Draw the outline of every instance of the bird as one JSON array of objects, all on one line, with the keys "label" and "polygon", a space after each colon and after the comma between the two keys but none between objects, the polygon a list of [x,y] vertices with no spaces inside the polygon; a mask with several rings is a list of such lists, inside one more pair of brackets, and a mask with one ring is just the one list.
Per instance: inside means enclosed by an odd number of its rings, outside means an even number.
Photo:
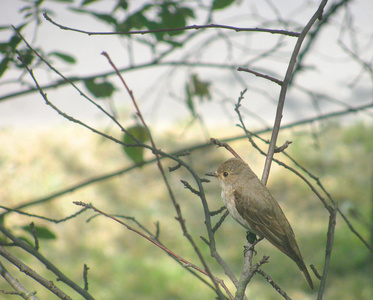
[{"label": "bird", "polygon": [[223,201],[231,216],[240,224],[250,232],[262,238],[266,238],[269,242],[294,261],[302,273],[310,288],[314,288],[313,283],[297,244],[293,230],[290,224],[277,201],[273,197],[268,189],[259,179],[247,164],[241,158],[231,158],[221,164],[215,172],[207,173],[204,175],[216,177],[221,185],[222,190],[221,194]]}]

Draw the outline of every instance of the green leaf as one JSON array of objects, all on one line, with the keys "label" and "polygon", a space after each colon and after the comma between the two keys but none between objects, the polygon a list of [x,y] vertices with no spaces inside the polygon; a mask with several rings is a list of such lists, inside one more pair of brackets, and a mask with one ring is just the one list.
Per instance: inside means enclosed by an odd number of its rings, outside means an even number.
[{"label": "green leaf", "polygon": [[11,60],[7,57],[5,57],[0,63],[0,77],[4,74],[8,67],[8,65],[10,61]]},{"label": "green leaf", "polygon": [[115,11],[120,8],[124,10],[127,10],[128,8],[128,1],[126,0],[119,0],[115,8],[114,7],[114,11]]},{"label": "green leaf", "polygon": [[105,80],[105,81],[98,83],[96,83],[94,78],[92,79],[85,79],[84,83],[86,87],[95,97],[100,98],[105,98],[111,96],[115,90],[115,88],[112,83],[109,82]]},{"label": "green leaf", "polygon": [[227,7],[231,5],[231,4],[235,2],[235,0],[214,0],[212,7],[213,10],[226,8]]},{"label": "green leaf", "polygon": [[7,43],[0,43],[0,53],[1,53],[5,54],[9,52],[10,48],[9,49],[9,44]]},{"label": "green leaf", "polygon": [[59,58],[63,60],[68,63],[73,64],[77,63],[76,62],[75,58],[74,57],[64,53],[60,52],[53,52],[48,55],[59,57],[57,58]]},{"label": "green leaf", "polygon": [[98,0],[84,0],[82,4],[80,5],[82,6],[90,4],[97,1]]},{"label": "green leaf", "polygon": [[34,228],[32,229],[30,225],[29,225],[21,227],[23,230],[32,234],[32,232],[34,229],[34,231],[36,234],[37,238],[42,239],[56,239],[56,235],[46,227],[42,226],[38,226],[34,225]]},{"label": "green leaf", "polygon": [[13,35],[10,40],[9,43],[9,45],[13,50],[17,48],[17,45],[23,40],[17,35]]},{"label": "green leaf", "polygon": [[[144,143],[149,140],[149,137],[146,130],[143,126],[137,125],[134,126],[127,129],[127,131],[129,133],[125,133],[123,137],[123,142],[126,144],[131,144]],[[143,152],[144,148],[142,147],[128,147],[124,146],[123,149],[127,156],[136,164],[141,164],[144,160],[143,156]],[[131,137],[133,136],[137,141],[137,142]]]},{"label": "green leaf", "polygon": [[116,30],[119,31],[126,31],[124,32],[130,31],[134,29],[136,29],[140,30],[144,28],[148,28],[149,24],[148,20],[143,13],[143,11],[139,11],[131,15],[122,23],[117,26]]},{"label": "green leaf", "polygon": [[208,81],[203,81],[199,79],[197,74],[193,74],[192,77],[193,86],[194,90],[194,95],[199,96],[202,103],[203,99],[203,98],[207,98],[209,100],[211,99],[210,92],[209,88],[211,83]]},{"label": "green leaf", "polygon": [[27,238],[22,236],[17,238],[19,238],[19,239],[25,242],[31,246],[32,247],[36,246]]},{"label": "green leaf", "polygon": [[117,25],[117,20],[109,14],[102,14],[87,10],[83,9],[74,8],[70,8],[70,10],[80,13],[88,14],[97,18],[109,24],[116,25]]},{"label": "green leaf", "polygon": [[[29,49],[23,49],[19,51],[19,53],[23,60],[26,65],[30,65],[34,59],[35,57],[34,53]],[[22,63],[20,61],[16,60],[15,63],[15,65],[19,68],[23,69],[24,67]]]}]

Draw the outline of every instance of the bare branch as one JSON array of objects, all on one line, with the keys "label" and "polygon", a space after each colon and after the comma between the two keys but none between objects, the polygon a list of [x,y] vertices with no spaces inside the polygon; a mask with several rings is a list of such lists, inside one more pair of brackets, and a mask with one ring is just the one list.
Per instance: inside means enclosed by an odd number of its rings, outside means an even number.
[{"label": "bare branch", "polygon": [[281,86],[283,83],[282,81],[271,76],[267,75],[261,73],[247,68],[240,67],[236,70],[238,71],[242,71],[246,72],[251,73],[258,77],[264,78],[276,83]]},{"label": "bare branch", "polygon": [[35,296],[36,292],[30,292],[23,287],[18,280],[14,278],[0,261],[0,273],[2,276],[15,291],[11,292],[0,290],[0,292],[4,293],[5,294],[9,294],[18,295],[25,299],[32,300],[39,300],[39,299],[36,295]]},{"label": "bare branch", "polygon": [[[166,175],[160,160],[159,153],[155,151],[153,151],[157,161],[157,165],[167,189],[177,214],[177,219],[181,226],[184,235],[189,241],[193,247],[200,260],[204,266],[207,273],[215,286],[217,294],[221,298],[225,297],[222,295],[218,285],[213,276],[201,252],[194,241],[192,237],[189,233],[186,226],[185,221],[182,216],[180,206],[177,202]],[[146,131],[153,149],[156,150],[156,146],[150,131],[145,121],[134,97],[132,90],[130,90],[119,71],[115,65],[112,61],[110,57],[106,52],[101,52],[107,59],[109,63],[113,68],[116,72],[119,78],[125,87],[135,107],[137,116],[139,117]]]},{"label": "bare branch", "polygon": [[[93,298],[87,291],[82,288],[60,271],[57,267],[44,257],[41,253],[37,251],[26,242],[16,237],[7,229],[0,222],[0,231],[11,240],[12,240],[15,245],[21,248],[29,253],[41,262],[48,269],[52,272],[57,276],[58,280],[63,282],[69,286],[86,299],[93,300]],[[46,287],[54,293],[60,293],[60,290],[50,281],[43,278],[39,278],[39,275],[31,269],[25,265],[16,258],[13,259],[12,255],[6,251],[2,246],[0,255],[6,256],[6,259],[11,260],[20,270],[36,280],[41,284]],[[66,295],[67,298],[62,299],[71,299]],[[61,291],[62,295],[64,293]]]},{"label": "bare branch", "polygon": [[[153,244],[163,250],[168,254],[184,264],[184,267],[190,267],[196,270],[205,275],[210,277],[210,275],[204,270],[192,263],[183,258],[172,251],[163,245],[152,236],[148,236],[132,227],[126,223],[115,217],[102,211],[91,204],[88,204],[81,201],[77,201],[72,203],[76,204],[74,205],[82,206],[86,208],[94,210],[96,212],[113,220],[127,228],[129,230],[135,233]],[[222,280],[214,276],[214,281],[220,284],[224,289],[225,285],[222,284]],[[228,289],[225,291],[229,293]]]},{"label": "bare branch", "polygon": [[219,147],[223,147],[227,149],[230,152],[237,158],[242,159],[229,144],[225,142],[221,142],[217,139],[213,138],[210,138],[210,144],[215,144]]},{"label": "bare branch", "polygon": [[273,128],[271,139],[265,164],[262,176],[262,181],[265,185],[268,180],[271,164],[275,150],[275,147],[280,127],[282,117],[282,113],[285,101],[287,91],[293,72],[301,46],[307,34],[313,25],[322,14],[323,10],[326,5],[328,1],[324,0],[320,3],[319,7],[310,20],[304,28],[298,38],[291,57],[285,77],[282,84],[277,108],[276,116]]},{"label": "bare branch", "polygon": [[332,250],[334,239],[334,235],[336,222],[337,210],[337,205],[335,205],[334,208],[330,214],[329,219],[329,223],[327,235],[327,243],[325,253],[325,260],[323,272],[317,299],[320,300],[324,297],[323,296],[325,289],[326,281],[330,263]]},{"label": "bare branch", "polygon": [[201,25],[194,25],[182,27],[172,28],[167,29],[145,30],[130,31],[108,32],[93,32],[76,29],[59,24],[54,21],[49,17],[47,13],[44,13],[43,15],[47,21],[58,27],[63,30],[67,30],[90,35],[128,35],[141,34],[141,35],[154,33],[165,32],[183,31],[188,30],[195,29],[193,30],[212,28],[217,28],[224,29],[233,30],[237,32],[262,32],[274,34],[280,34],[289,36],[294,37],[298,37],[299,33],[291,31],[273,29],[259,28],[248,28],[236,27],[224,25],[215,24]]},{"label": "bare branch", "polygon": [[287,300],[291,300],[291,298],[287,295],[288,294],[279,287],[276,282],[274,282],[272,278],[261,269],[258,269],[257,272],[258,273],[267,280],[268,283],[272,285],[272,286],[283,298]]},{"label": "bare branch", "polygon": [[7,251],[6,251],[4,247],[0,246],[0,255],[7,259],[9,261],[17,267],[19,268],[19,270],[27,275],[32,278],[40,284],[59,297],[59,298],[68,300],[72,300],[72,298],[66,294],[61,290],[51,281],[46,279],[30,268],[17,258]]}]

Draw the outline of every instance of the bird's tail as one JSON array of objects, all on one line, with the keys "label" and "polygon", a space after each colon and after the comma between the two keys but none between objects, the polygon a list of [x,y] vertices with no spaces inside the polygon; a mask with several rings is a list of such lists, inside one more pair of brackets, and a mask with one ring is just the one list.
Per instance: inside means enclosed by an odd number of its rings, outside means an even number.
[{"label": "bird's tail", "polygon": [[296,262],[298,266],[301,271],[303,276],[310,287],[311,289],[315,289],[314,288],[313,282],[305,264],[304,265],[304,261],[301,259]]}]

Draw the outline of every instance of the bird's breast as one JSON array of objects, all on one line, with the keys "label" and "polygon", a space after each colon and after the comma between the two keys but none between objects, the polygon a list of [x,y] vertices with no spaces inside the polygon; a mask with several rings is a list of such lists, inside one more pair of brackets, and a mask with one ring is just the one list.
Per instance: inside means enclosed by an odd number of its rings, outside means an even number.
[{"label": "bird's breast", "polygon": [[256,234],[255,230],[253,230],[249,224],[241,215],[238,211],[236,207],[236,203],[234,194],[232,189],[230,189],[225,191],[223,190],[221,195],[224,203],[230,214],[236,221],[244,227],[251,232]]}]

